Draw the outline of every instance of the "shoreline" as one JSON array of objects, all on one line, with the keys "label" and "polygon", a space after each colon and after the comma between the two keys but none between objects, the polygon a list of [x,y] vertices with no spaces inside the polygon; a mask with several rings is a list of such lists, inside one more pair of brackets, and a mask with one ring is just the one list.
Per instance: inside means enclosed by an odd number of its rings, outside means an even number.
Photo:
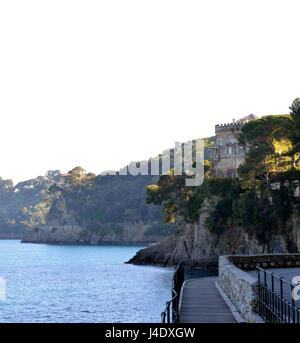
[{"label": "shoreline", "polygon": [[146,247],[149,245],[155,243],[153,242],[107,242],[93,243],[63,242],[56,242],[58,243],[52,242],[48,242],[28,241],[24,241],[21,239],[20,243],[29,244],[37,244],[56,245],[58,246],[63,245],[61,246],[66,245],[72,246],[70,245],[77,246],[137,246]]}]

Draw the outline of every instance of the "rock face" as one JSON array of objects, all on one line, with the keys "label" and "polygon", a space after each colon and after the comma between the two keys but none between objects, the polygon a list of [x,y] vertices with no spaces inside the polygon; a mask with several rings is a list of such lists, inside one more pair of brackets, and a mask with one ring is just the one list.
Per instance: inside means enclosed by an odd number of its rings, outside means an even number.
[{"label": "rock face", "polygon": [[[186,225],[182,234],[177,235],[167,238],[160,242],[149,245],[148,247],[139,251],[128,263],[137,264],[146,264],[164,266],[176,266],[182,259],[196,259],[203,258],[208,261],[215,261],[220,255],[227,254],[231,254],[234,242],[229,240],[231,239],[230,235],[223,235],[219,237],[213,235],[199,223],[200,224]],[[239,238],[240,244],[235,253],[246,254],[258,254],[264,252],[264,247],[254,240],[249,240],[248,235],[242,232]]]},{"label": "rock face", "polygon": [[117,232],[110,230],[106,232],[99,233],[88,230],[78,225],[54,225],[42,226],[31,229],[27,229],[27,231],[24,235],[22,241],[24,243],[37,243],[60,244],[140,244],[145,245],[153,242],[157,242],[162,239],[162,235],[150,235],[146,233],[147,229],[147,225],[126,223],[120,225]]},{"label": "rock face", "polygon": [[54,211],[50,212],[47,219],[47,225],[27,229],[22,238],[22,243],[67,244],[131,244],[146,245],[150,243],[157,242],[161,240],[167,236],[163,230],[157,230],[153,232],[153,227],[149,224],[127,222],[118,224],[114,223],[107,223],[100,226],[93,230],[89,229],[83,225],[78,224],[75,213],[68,210],[65,201],[64,197],[60,197],[54,200],[53,207]]},{"label": "rock face", "polygon": [[22,237],[22,233],[0,233],[0,239],[6,240],[7,239],[21,239]]},{"label": "rock face", "polygon": [[[204,226],[204,222],[208,214],[209,204],[207,200],[203,206],[203,211],[199,223],[195,224],[187,224],[182,228],[181,233],[175,234],[157,243],[149,245],[147,248],[141,250],[130,260],[126,263],[139,264],[146,264],[164,266],[176,266],[182,259],[200,258],[204,258],[208,261],[215,261],[220,255],[239,254],[263,254],[268,252],[266,247],[254,239],[249,237],[247,233],[241,228],[227,231],[219,236],[210,233]],[[273,237],[273,253],[299,251],[300,249],[300,233],[298,220],[292,217],[290,231],[284,234]],[[294,242],[291,250],[290,246],[290,242]]]}]

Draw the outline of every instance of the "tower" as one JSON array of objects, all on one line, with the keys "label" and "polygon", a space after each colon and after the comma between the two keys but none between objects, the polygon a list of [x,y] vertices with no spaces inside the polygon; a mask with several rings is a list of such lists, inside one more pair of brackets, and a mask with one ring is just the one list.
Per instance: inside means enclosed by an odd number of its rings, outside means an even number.
[{"label": "tower", "polygon": [[215,125],[216,143],[209,148],[209,159],[214,162],[214,173],[215,177],[237,177],[237,169],[240,164],[244,162],[245,158],[245,153],[244,148],[238,144],[238,137],[242,127],[248,122],[259,118],[252,114],[251,114],[238,120],[233,119],[232,123],[224,124],[219,124]]}]

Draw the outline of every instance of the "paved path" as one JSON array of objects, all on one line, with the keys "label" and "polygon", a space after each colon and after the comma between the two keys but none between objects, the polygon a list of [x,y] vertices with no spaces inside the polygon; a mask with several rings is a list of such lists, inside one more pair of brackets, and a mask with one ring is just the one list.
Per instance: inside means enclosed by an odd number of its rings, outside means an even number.
[{"label": "paved path", "polygon": [[204,278],[200,278],[188,280],[185,283],[183,287],[182,294],[179,322],[184,323],[232,323],[236,321],[228,306],[215,286],[216,277],[206,277]]},{"label": "paved path", "polygon": [[[269,272],[271,272],[280,277],[282,277],[287,281],[292,282],[292,278],[296,276],[300,276],[300,268],[274,268],[270,269],[265,269]],[[290,285],[286,284],[288,283],[283,283],[283,290],[284,298],[290,302],[291,302],[291,290]],[[280,283],[278,279],[279,278],[274,278],[274,287],[275,291],[279,294],[280,292]],[[271,277],[267,272],[267,285],[271,287]],[[256,271],[249,271],[248,273],[257,278],[257,275]],[[295,302],[295,306],[300,309],[300,300],[296,301]],[[263,275],[261,271],[261,279],[263,282]]]}]

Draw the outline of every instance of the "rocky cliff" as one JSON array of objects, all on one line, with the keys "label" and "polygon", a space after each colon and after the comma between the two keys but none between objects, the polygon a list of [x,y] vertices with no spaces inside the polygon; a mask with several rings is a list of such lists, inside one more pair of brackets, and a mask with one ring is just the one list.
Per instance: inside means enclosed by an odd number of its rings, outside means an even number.
[{"label": "rocky cliff", "polygon": [[149,225],[128,223],[124,223],[117,226],[108,227],[100,232],[94,232],[76,224],[72,225],[55,225],[42,226],[27,230],[23,237],[22,242],[25,243],[37,243],[60,244],[130,244],[147,245],[147,244],[160,241],[165,236],[149,233]]},{"label": "rocky cliff", "polygon": [[[149,245],[148,247],[141,250],[130,260],[126,263],[139,264],[143,265],[145,264],[163,266],[176,266],[182,259],[200,258],[204,258],[209,261],[213,261],[221,255],[232,254],[260,254],[267,253],[267,247],[248,235],[243,228],[238,228],[226,231],[220,235],[210,233],[204,224],[205,220],[208,215],[209,204],[207,200],[203,207],[203,212],[197,224],[185,224],[179,233],[173,235],[157,243]],[[296,216],[292,216],[289,225],[289,230],[274,236],[272,239],[272,253],[279,253],[300,251],[300,239],[299,220]]]}]

